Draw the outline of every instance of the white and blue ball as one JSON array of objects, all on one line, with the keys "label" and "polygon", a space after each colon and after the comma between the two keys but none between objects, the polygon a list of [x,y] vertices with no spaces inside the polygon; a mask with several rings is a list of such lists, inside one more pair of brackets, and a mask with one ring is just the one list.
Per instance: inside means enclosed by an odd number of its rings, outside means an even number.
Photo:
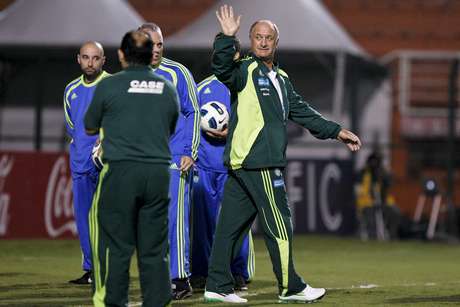
[{"label": "white and blue ball", "polygon": [[200,109],[201,121],[201,127],[204,131],[215,132],[219,132],[227,128],[229,119],[229,114],[225,105],[219,102],[215,101],[210,101],[202,106]]}]

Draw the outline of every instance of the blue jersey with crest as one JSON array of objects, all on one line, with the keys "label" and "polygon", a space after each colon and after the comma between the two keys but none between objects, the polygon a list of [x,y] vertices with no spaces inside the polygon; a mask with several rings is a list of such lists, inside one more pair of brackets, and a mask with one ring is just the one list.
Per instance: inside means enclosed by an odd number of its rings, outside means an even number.
[{"label": "blue jersey with crest", "polygon": [[156,73],[163,76],[174,84],[177,90],[179,98],[181,112],[178,119],[175,132],[170,139],[170,148],[172,156],[189,156],[196,160],[198,153],[197,153],[200,140],[200,136],[199,132],[200,122],[199,110],[198,106],[196,85],[192,75],[186,67],[179,63],[163,57],[161,63],[157,68],[153,68]]},{"label": "blue jersey with crest", "polygon": [[[219,140],[207,136],[205,132],[201,130],[201,139],[199,148],[197,165],[198,167],[217,172],[226,173],[227,169],[223,163],[223,155],[225,147],[225,140]],[[210,76],[198,84],[198,94],[200,107],[209,102],[214,101],[220,102],[226,106],[228,112],[230,112],[230,90],[214,76]]]},{"label": "blue jersey with crest", "polygon": [[97,79],[91,83],[86,83],[83,75],[69,83],[66,87],[64,93],[64,110],[67,133],[71,137],[71,141],[69,149],[70,161],[70,167],[73,175],[83,174],[95,168],[91,158],[92,149],[98,136],[90,136],[86,134],[84,124],[84,117],[87,109],[91,101],[96,87],[100,80],[109,76],[108,72],[103,71]]}]

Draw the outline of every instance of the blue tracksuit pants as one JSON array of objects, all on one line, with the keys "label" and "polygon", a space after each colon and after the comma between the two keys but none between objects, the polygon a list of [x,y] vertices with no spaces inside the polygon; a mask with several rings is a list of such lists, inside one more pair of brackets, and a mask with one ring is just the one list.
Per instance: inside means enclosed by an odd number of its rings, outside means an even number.
[{"label": "blue tracksuit pants", "polygon": [[95,167],[94,169],[86,173],[72,174],[73,193],[74,215],[76,223],[83,257],[82,264],[82,269],[86,271],[92,270],[92,257],[90,245],[89,230],[88,219],[93,197],[96,187],[99,173]]},{"label": "blue tracksuit pants", "polygon": [[190,196],[191,182],[193,175],[192,169],[186,173],[180,172],[177,168],[180,164],[180,157],[174,156],[172,165],[170,168],[170,183],[169,192],[171,201],[169,207],[169,232],[170,254],[170,269],[171,279],[182,279],[190,276],[190,233],[189,229],[190,221]]}]

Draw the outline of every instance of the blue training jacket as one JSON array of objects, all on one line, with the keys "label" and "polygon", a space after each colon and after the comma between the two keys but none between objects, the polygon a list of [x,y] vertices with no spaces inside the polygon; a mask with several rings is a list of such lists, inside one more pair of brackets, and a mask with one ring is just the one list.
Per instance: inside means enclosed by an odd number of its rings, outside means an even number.
[{"label": "blue training jacket", "polygon": [[[198,156],[197,166],[209,170],[217,172],[226,173],[227,169],[223,163],[223,155],[225,147],[225,141],[217,140],[210,138],[201,130],[201,139]],[[198,94],[200,107],[211,101],[216,101],[225,105],[229,114],[231,109],[230,104],[230,92],[226,86],[222,83],[213,75],[198,83]]]},{"label": "blue training jacket", "polygon": [[189,156],[196,160],[198,156],[198,148],[200,141],[200,119],[196,85],[192,75],[186,67],[179,63],[163,57],[160,65],[154,69],[155,73],[160,74],[173,83],[177,90],[180,104],[180,113],[174,134],[170,137],[170,148],[172,156]]},{"label": "blue training jacket", "polygon": [[100,80],[101,80],[111,75],[103,71],[96,80],[89,84],[84,81],[83,75],[72,81],[66,87],[64,93],[64,111],[66,128],[67,132],[71,139],[69,150],[71,171],[73,175],[85,173],[94,168],[91,158],[91,151],[98,136],[88,136],[85,131],[84,122],[84,117],[88,107],[91,102],[95,89]]}]

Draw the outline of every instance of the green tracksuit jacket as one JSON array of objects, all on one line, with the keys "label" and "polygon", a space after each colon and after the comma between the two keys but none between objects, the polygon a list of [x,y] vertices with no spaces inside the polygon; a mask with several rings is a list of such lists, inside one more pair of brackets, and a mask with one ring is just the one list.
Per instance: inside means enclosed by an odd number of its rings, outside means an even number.
[{"label": "green tracksuit jacket", "polygon": [[225,164],[232,169],[255,169],[275,167],[285,167],[286,163],[287,134],[286,127],[288,118],[309,130],[315,137],[321,139],[336,138],[341,128],[337,123],[327,120],[304,101],[302,97],[296,93],[288,75],[275,64],[273,68],[277,74],[277,79],[280,85],[283,99],[282,105],[277,92],[268,76],[269,70],[257,57],[250,55],[239,61],[232,61],[235,51],[234,44],[235,38],[221,34],[216,37],[212,62],[212,71],[232,92],[231,113],[227,143],[224,155]]}]

